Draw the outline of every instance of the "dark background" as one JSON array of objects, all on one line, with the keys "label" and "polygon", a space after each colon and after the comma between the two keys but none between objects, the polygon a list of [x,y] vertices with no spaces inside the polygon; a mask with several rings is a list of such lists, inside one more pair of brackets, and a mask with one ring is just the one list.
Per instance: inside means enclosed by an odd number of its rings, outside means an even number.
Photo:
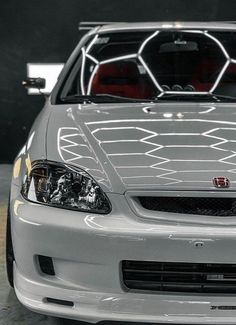
[{"label": "dark background", "polygon": [[21,81],[26,77],[26,62],[65,62],[81,36],[77,29],[79,21],[151,21],[176,20],[197,21],[236,20],[236,0],[105,0],[19,0],[8,0],[0,2],[0,133],[0,163],[11,162],[26,139],[30,126],[43,105],[44,99],[40,96],[28,96],[25,90],[21,87]]}]

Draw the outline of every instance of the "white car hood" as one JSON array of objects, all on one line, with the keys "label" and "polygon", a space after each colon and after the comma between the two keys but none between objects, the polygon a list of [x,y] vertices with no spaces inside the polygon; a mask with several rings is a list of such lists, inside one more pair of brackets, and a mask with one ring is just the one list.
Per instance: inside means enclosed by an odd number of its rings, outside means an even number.
[{"label": "white car hood", "polygon": [[104,190],[123,194],[127,190],[148,190],[152,189],[179,190],[216,190],[213,184],[213,178],[223,176],[230,180],[230,187],[226,191],[235,190],[236,186],[236,104],[220,104],[210,105],[195,103],[176,103],[143,104],[134,104],[66,105],[52,106],[52,113],[48,124],[47,141],[47,159],[75,165],[84,169],[98,181]]}]

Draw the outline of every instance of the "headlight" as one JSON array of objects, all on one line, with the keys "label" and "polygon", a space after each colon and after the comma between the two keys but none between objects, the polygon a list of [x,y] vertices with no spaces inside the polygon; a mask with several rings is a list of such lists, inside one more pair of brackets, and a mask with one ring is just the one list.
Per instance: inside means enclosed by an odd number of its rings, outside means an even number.
[{"label": "headlight", "polygon": [[66,165],[50,162],[35,162],[29,174],[25,176],[21,192],[24,198],[30,201],[43,204],[50,206],[87,212],[106,214],[110,212],[111,208],[109,201],[107,197],[100,187],[91,176],[81,169]]}]

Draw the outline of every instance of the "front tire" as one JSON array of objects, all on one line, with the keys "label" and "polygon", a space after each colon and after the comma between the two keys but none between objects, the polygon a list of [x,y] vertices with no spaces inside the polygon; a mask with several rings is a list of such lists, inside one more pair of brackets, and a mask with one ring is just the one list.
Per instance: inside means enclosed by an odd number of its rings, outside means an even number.
[{"label": "front tire", "polygon": [[12,241],[11,230],[10,209],[10,205],[8,204],[7,220],[6,231],[6,268],[8,281],[11,287],[15,287],[14,286],[13,268],[14,256]]}]

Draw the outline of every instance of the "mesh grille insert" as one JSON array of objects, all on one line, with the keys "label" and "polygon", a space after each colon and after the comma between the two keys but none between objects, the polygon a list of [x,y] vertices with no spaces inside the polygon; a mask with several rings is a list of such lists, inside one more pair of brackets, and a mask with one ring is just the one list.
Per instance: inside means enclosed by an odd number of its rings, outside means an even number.
[{"label": "mesh grille insert", "polygon": [[198,197],[139,197],[139,201],[144,208],[149,210],[175,213],[188,214],[205,215],[212,216],[236,216],[236,198],[220,198]]}]

